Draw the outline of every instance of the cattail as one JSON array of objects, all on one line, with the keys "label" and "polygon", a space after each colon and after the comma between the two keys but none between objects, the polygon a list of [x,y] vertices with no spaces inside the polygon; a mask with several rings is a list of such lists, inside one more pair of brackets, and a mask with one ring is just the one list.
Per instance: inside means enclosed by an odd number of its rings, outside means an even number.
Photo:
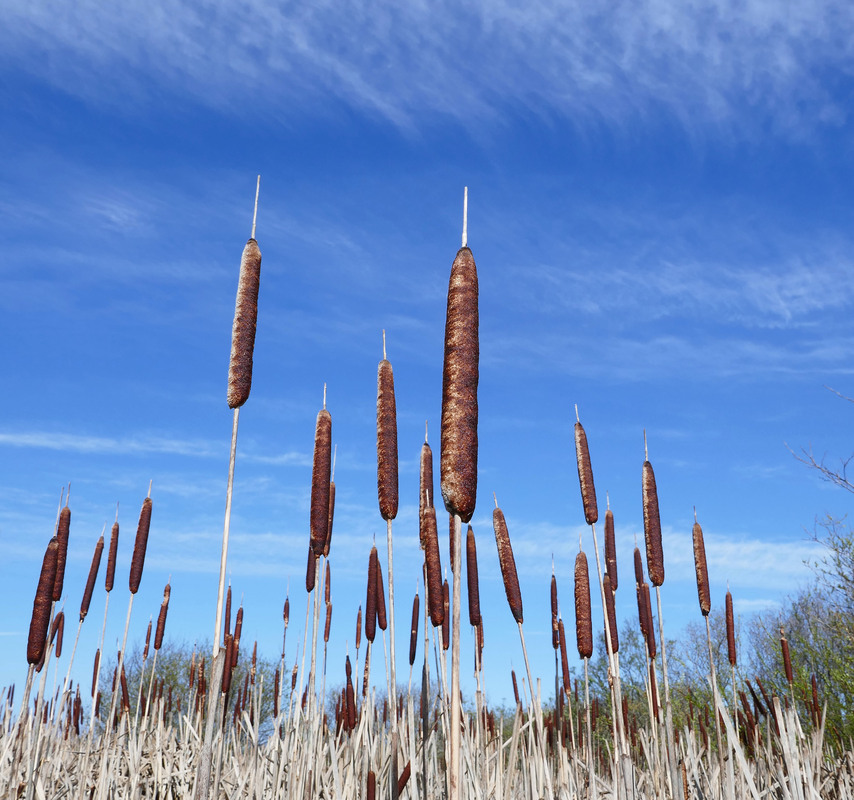
[{"label": "cattail", "polygon": [[557,650],[560,646],[558,616],[558,606],[557,585],[556,578],[553,571],[551,578],[550,591],[551,610],[552,632],[552,643],[553,649]]},{"label": "cattail", "polygon": [[654,672],[653,662],[650,662],[649,667],[649,683],[654,717],[657,722],[659,718],[658,696],[657,689],[657,684]]},{"label": "cattail", "polygon": [[506,594],[510,609],[517,623],[523,623],[523,612],[521,594],[517,575],[515,562],[509,537],[509,533],[503,513],[500,508],[495,508],[493,512],[493,522],[499,560]]},{"label": "cattail", "polygon": [[442,586],[443,617],[442,630],[442,644],[443,650],[447,651],[450,644],[450,617],[449,602],[450,598],[449,591],[449,585],[447,579],[445,579]]},{"label": "cattail", "polygon": [[379,363],[377,382],[377,477],[379,508],[382,518],[387,521],[395,518],[398,510],[398,462],[396,408],[392,364],[384,357]]},{"label": "cattail", "polygon": [[355,717],[356,711],[355,707],[354,688],[351,675],[349,671],[349,656],[347,656],[346,663],[348,669],[346,691],[346,701],[347,723],[348,728],[351,730],[355,727]]},{"label": "cattail", "polygon": [[224,636],[231,633],[231,617],[232,595],[232,588],[229,582],[226,596],[224,620]]},{"label": "cattail", "polygon": [[331,546],[331,541],[333,525],[336,489],[334,480],[330,480],[329,495],[329,507],[327,528],[327,532],[323,550],[323,556],[328,558]]},{"label": "cattail", "polygon": [[811,673],[811,685],[812,703],[816,724],[820,724],[821,716],[821,707],[819,701],[818,694],[817,681],[815,673]]},{"label": "cattail", "polygon": [[126,713],[130,710],[130,704],[127,680],[124,664],[122,664],[120,679],[120,683],[122,699],[122,710]]},{"label": "cattail", "polygon": [[479,350],[478,329],[478,282],[475,262],[471,250],[464,246],[458,251],[453,264],[449,283],[445,334],[441,426],[441,491],[447,511],[458,516],[466,523],[471,519],[476,505],[478,439],[477,435],[478,407],[477,399]]},{"label": "cattail", "polygon": [[56,658],[61,657],[64,631],[64,612],[60,611],[55,617],[51,626],[50,639],[51,642],[56,641],[56,648],[55,652]]},{"label": "cattail", "polygon": [[482,653],[484,645],[484,636],[483,623],[482,618],[476,628],[477,645],[478,659],[478,664],[482,663]]},{"label": "cattail", "polygon": [[425,442],[423,443],[420,456],[419,495],[419,523],[420,545],[423,550],[425,547],[425,531],[424,512],[427,507],[432,507],[433,503],[433,472],[432,451],[425,437]]},{"label": "cattail", "polygon": [[598,509],[588,444],[586,434],[580,422],[576,422],[574,428],[578,475],[579,479],[584,512],[586,522],[591,525],[598,521]]},{"label": "cattail", "polygon": [[279,714],[279,705],[280,683],[280,668],[277,666],[274,676],[274,687],[273,700],[274,704],[273,715],[276,719]]},{"label": "cattail", "polygon": [[477,627],[481,624],[481,615],[479,599],[479,584],[476,545],[474,533],[471,524],[467,528],[466,545],[467,581],[470,626]]},{"label": "cattail", "polygon": [[234,664],[233,658],[234,656],[234,640],[232,634],[226,634],[224,643],[225,655],[221,689],[222,694],[227,694],[230,688]]},{"label": "cattail", "polygon": [[439,550],[435,508],[427,507],[424,513],[424,519],[426,523],[425,552],[428,608],[431,620],[434,627],[440,626],[444,618],[444,610],[442,600],[442,574]]},{"label": "cattail", "polygon": [[70,509],[67,505],[61,510],[56,535],[58,544],[56,573],[52,590],[52,601],[57,602],[61,599],[64,581],[64,577],[70,529],[70,522],[71,514]]},{"label": "cattail", "polygon": [[90,695],[94,698],[95,696],[95,692],[96,684],[100,668],[100,649],[97,649],[96,652],[93,665],[92,684]]},{"label": "cattail", "polygon": [[605,517],[605,553],[606,569],[610,579],[612,591],[616,592],[618,587],[618,576],[616,555],[615,534],[615,530],[613,512],[608,508]]},{"label": "cattail", "polygon": [[570,690],[570,676],[568,664],[568,657],[564,624],[562,619],[559,619],[558,623],[559,641],[564,691],[568,694]]},{"label": "cattail", "polygon": [[325,569],[324,594],[324,599],[326,604],[331,603],[331,572],[330,563],[327,559]]},{"label": "cattail", "polygon": [[131,594],[135,594],[139,588],[143,570],[152,511],[152,502],[150,497],[146,497],[143,503],[139,519],[130,570],[129,585]]},{"label": "cattail", "polygon": [[574,573],[575,583],[575,599],[577,646],[580,658],[591,658],[593,653],[593,641],[590,592],[588,566],[586,556],[583,552],[579,552],[576,558]]},{"label": "cattail", "polygon": [[322,555],[328,533],[331,472],[331,415],[325,407],[317,415],[313,463],[310,514],[310,534],[311,546],[316,557]]},{"label": "cattail", "polygon": [[664,581],[664,566],[658,498],[655,477],[651,463],[647,460],[643,462],[642,477],[642,488],[644,527],[647,556],[647,568],[651,583],[655,586],[661,586]]},{"label": "cattail", "polygon": [[704,542],[703,532],[698,522],[694,522],[692,532],[695,566],[699,603],[703,616],[708,616],[711,606],[709,581]]},{"label": "cattail", "polygon": [[143,660],[147,660],[149,650],[152,628],[152,620],[150,619],[148,624],[147,629],[144,647],[143,654]]},{"label": "cattail", "polygon": [[788,642],[786,638],[784,630],[780,628],[781,641],[780,639],[786,679],[790,686],[794,683],[792,664]]},{"label": "cattail", "polygon": [[80,621],[83,621],[88,612],[91,600],[104,546],[104,537],[101,535],[96,545],[92,560],[83,598],[80,609]]},{"label": "cattail", "polygon": [[315,587],[316,573],[316,554],[311,544],[310,543],[307,557],[306,578],[305,583],[307,592],[311,593]]},{"label": "cattail", "polygon": [[636,581],[636,585],[640,586],[644,581],[641,552],[638,547],[634,547],[634,564]]},{"label": "cattail", "polygon": [[362,630],[362,606],[360,605],[358,609],[356,621],[355,646],[358,653],[360,647]]},{"label": "cattail", "polygon": [[456,531],[455,524],[455,519],[453,514],[449,514],[449,562],[452,573],[455,571],[456,564],[454,550],[455,552],[455,535]]},{"label": "cattail", "polygon": [[517,681],[515,671],[511,669],[511,676],[514,694],[514,697],[517,707],[521,706],[520,698],[519,694]]},{"label": "cattail", "polygon": [[643,593],[644,611],[646,622],[646,637],[648,654],[650,659],[654,659],[656,655],[657,651],[654,627],[649,584],[644,582],[641,587]]},{"label": "cattail", "polygon": [[283,612],[283,621],[286,628],[289,623],[289,612],[290,610],[289,597],[290,596],[286,595],[286,599],[284,603]]},{"label": "cattail", "polygon": [[411,625],[411,633],[409,655],[409,661],[411,668],[414,664],[417,645],[417,641],[419,622],[420,601],[418,593],[416,592],[413,602]]},{"label": "cattail", "polygon": [[646,639],[647,624],[645,610],[644,598],[642,584],[636,584],[636,595],[638,611],[638,618],[640,630],[643,638]]},{"label": "cattail", "polygon": [[603,589],[605,596],[607,618],[607,622],[610,634],[612,652],[617,653],[619,649],[619,640],[618,636],[614,594],[610,582],[610,576],[606,573],[603,577]]},{"label": "cattail", "polygon": [[293,692],[295,689],[297,680],[298,672],[298,665],[294,664],[292,672],[291,681],[291,691]]},{"label": "cattail", "polygon": [[114,584],[114,579],[116,566],[119,531],[119,526],[118,522],[114,522],[111,529],[111,537],[108,555],[107,569],[105,579],[105,590],[107,593],[111,592]]},{"label": "cattail", "polygon": [[28,637],[27,654],[28,663],[32,665],[37,664],[40,660],[43,652],[49,625],[53,591],[57,566],[58,542],[55,536],[49,542],[44,557],[41,571],[33,604],[33,609]]},{"label": "cattail", "polygon": [[230,408],[238,408],[246,402],[250,393],[257,317],[257,305],[260,280],[261,253],[256,240],[250,237],[245,247],[241,259],[232,336],[232,344],[229,368],[227,401]]},{"label": "cattail", "polygon": [[365,634],[370,643],[374,641],[376,632],[377,612],[378,555],[376,547],[374,545],[370,552],[369,561],[367,591],[366,599]]},{"label": "cattail", "polygon": [[377,596],[376,611],[377,623],[381,630],[385,631],[387,628],[387,619],[383,576],[380,562],[378,556],[376,560],[377,580],[376,584]]},{"label": "cattail", "polygon": [[332,613],[332,604],[327,602],[326,607],[326,617],[325,622],[324,633],[323,638],[325,643],[328,643],[330,632]]},{"label": "cattail", "polygon": [[376,778],[375,773],[370,769],[367,774],[367,779],[366,796],[367,800],[375,800],[376,790]]},{"label": "cattail", "polygon": [[411,771],[411,762],[407,762],[398,780],[397,787],[398,795],[402,794],[403,791],[410,777]]},{"label": "cattail", "polygon": [[732,596],[729,590],[726,592],[725,606],[726,626],[727,636],[728,658],[732,667],[737,666],[737,657]]},{"label": "cattail", "polygon": [[168,582],[164,590],[164,595],[157,623],[154,644],[154,649],[159,650],[162,644],[171,593],[171,586]]}]

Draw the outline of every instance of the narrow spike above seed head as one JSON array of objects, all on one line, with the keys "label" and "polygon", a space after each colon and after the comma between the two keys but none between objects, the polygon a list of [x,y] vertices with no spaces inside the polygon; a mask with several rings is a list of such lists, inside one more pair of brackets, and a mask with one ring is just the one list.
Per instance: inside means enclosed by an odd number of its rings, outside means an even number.
[{"label": "narrow spike above seed head", "polygon": [[710,589],[703,532],[699,523],[695,521],[692,531],[692,535],[696,577],[699,603],[703,616],[708,616],[711,608]]},{"label": "narrow spike above seed head", "polygon": [[365,634],[370,643],[375,640],[377,616],[377,593],[378,571],[378,556],[376,547],[374,545],[370,552],[369,560],[367,588],[365,610]]},{"label": "narrow spike above seed head", "polygon": [[384,358],[379,362],[377,384],[377,478],[379,507],[382,518],[387,521],[395,518],[398,510],[398,450],[395,393],[392,364]]},{"label": "narrow spike above seed head", "polygon": [[56,535],[50,541],[46,549],[34,599],[27,646],[27,662],[32,665],[37,664],[41,659],[44,649],[49,625],[53,590],[56,573],[57,555],[59,546]]},{"label": "narrow spike above seed head", "polygon": [[425,555],[428,609],[432,625],[436,628],[442,624],[444,617],[444,612],[442,602],[442,573],[436,519],[436,511],[434,507],[427,507],[424,514],[425,524]]},{"label": "narrow spike above seed head", "polygon": [[587,559],[583,552],[579,552],[576,557],[574,572],[574,578],[577,649],[581,658],[591,658],[593,653],[593,642],[589,575]]},{"label": "narrow spike above seed head", "polygon": [[131,564],[129,580],[129,586],[131,594],[135,594],[139,588],[143,571],[152,512],[152,502],[150,497],[146,497],[142,504]]},{"label": "narrow spike above seed head", "polygon": [[251,387],[257,318],[257,306],[260,281],[261,253],[256,240],[250,237],[244,248],[241,259],[232,335],[232,343],[229,367],[227,399],[228,406],[233,409],[242,406],[248,398]]},{"label": "narrow spike above seed head", "polygon": [[79,618],[82,622],[88,613],[96,580],[105,543],[103,534],[102,534],[96,544],[88,576],[80,609],[80,614]]},{"label": "narrow spike above seed head", "polygon": [[445,332],[441,426],[441,491],[446,509],[466,523],[471,519],[476,505],[478,438],[477,432],[478,416],[477,390],[479,377],[478,298],[478,281],[475,261],[469,247],[461,247],[453,262],[449,284]]},{"label": "narrow spike above seed head", "polygon": [[605,516],[605,554],[606,568],[611,584],[612,591],[616,592],[618,587],[618,577],[616,551],[614,518],[612,510],[608,509]]},{"label": "narrow spike above seed head", "polygon": [[642,492],[644,527],[647,557],[647,569],[651,583],[655,586],[661,586],[664,581],[664,565],[659,507],[655,475],[651,464],[648,460],[643,463],[642,476]]},{"label": "narrow spike above seed head", "polygon": [[732,596],[729,589],[726,594],[725,603],[725,612],[727,637],[728,659],[732,667],[737,666],[737,657]]},{"label": "narrow spike above seed head", "polygon": [[580,422],[576,422],[574,427],[575,443],[577,459],[577,467],[586,524],[593,524],[598,521],[598,508],[594,483],[588,443],[585,431]]},{"label": "narrow spike above seed head", "polygon": [[476,627],[481,624],[481,614],[479,598],[479,580],[475,537],[472,526],[468,524],[466,540],[467,584],[470,626]]},{"label": "narrow spike above seed head", "polygon": [[107,593],[111,592],[114,585],[114,580],[116,567],[119,532],[119,524],[116,520],[112,526],[111,531],[111,535],[106,574],[105,579],[105,590]]},{"label": "narrow spike above seed head", "polygon": [[313,462],[310,510],[310,540],[315,556],[322,556],[328,533],[331,473],[331,415],[324,407],[317,415]]},{"label": "narrow spike above seed head", "polygon": [[58,545],[56,573],[52,593],[52,598],[54,602],[58,602],[61,598],[64,584],[64,577],[70,530],[71,511],[67,504],[61,510],[56,534]]},{"label": "narrow spike above seed head", "polygon": [[498,553],[499,561],[507,599],[512,614],[517,623],[523,623],[523,609],[520,589],[515,562],[506,521],[503,513],[500,508],[494,508],[493,513],[493,523]]}]

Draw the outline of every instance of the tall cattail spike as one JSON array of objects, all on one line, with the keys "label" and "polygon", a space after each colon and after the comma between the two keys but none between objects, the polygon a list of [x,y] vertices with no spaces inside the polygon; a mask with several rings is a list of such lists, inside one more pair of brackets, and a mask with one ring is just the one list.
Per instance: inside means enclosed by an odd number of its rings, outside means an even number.
[{"label": "tall cattail spike", "polygon": [[260,181],[261,177],[260,174],[257,177],[256,188],[256,192],[254,204],[252,227],[251,232],[251,237],[249,238],[255,239],[256,226],[257,220],[257,214],[259,197],[260,187]]},{"label": "tall cattail spike", "polygon": [[467,219],[468,197],[468,189],[467,185],[464,189],[464,199],[463,220],[462,243],[462,247],[467,247]]},{"label": "tall cattail spike", "polygon": [[385,329],[382,330],[383,348],[383,360],[387,360],[386,343],[386,333]]},{"label": "tall cattail spike", "polygon": [[645,428],[643,429],[644,447],[644,453],[645,461],[648,461],[648,451],[647,436]]},{"label": "tall cattail spike", "polygon": [[580,422],[579,414],[578,409],[578,405],[576,404],[574,404],[574,408],[577,422]]},{"label": "tall cattail spike", "polygon": [[324,381],[323,390],[323,403],[322,407],[324,410],[326,406],[327,384]]},{"label": "tall cattail spike", "polygon": [[424,444],[428,443],[428,422],[429,421],[425,420],[425,435]]}]

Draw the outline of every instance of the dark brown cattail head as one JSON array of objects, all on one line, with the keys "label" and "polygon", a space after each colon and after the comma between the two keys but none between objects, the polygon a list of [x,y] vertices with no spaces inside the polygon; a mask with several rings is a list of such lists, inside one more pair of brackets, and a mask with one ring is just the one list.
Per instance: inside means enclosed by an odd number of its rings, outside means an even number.
[{"label": "dark brown cattail head", "polygon": [[702,527],[695,521],[692,531],[693,545],[698,596],[700,606],[703,616],[708,616],[711,608],[710,589],[704,542]]},{"label": "dark brown cattail head", "polygon": [[88,612],[101,559],[105,543],[103,535],[101,535],[96,545],[88,576],[80,609],[80,622],[84,619]]},{"label": "dark brown cattail head", "polygon": [[61,657],[64,631],[64,612],[60,611],[55,617],[51,626],[50,639],[51,642],[56,642],[56,648],[55,652],[56,658]]},{"label": "dark brown cattail head", "polygon": [[225,654],[225,660],[221,688],[222,695],[228,693],[231,683],[234,664],[234,640],[232,634],[226,634],[224,646]]},{"label": "dark brown cattail head", "polygon": [[659,507],[656,483],[652,466],[649,461],[645,461],[642,470],[642,490],[644,527],[647,556],[647,568],[651,583],[655,586],[661,586],[664,581],[664,567],[660,520]]},{"label": "dark brown cattail head", "polygon": [[107,569],[105,579],[105,590],[107,593],[111,592],[114,584],[114,579],[116,567],[119,532],[119,526],[118,522],[114,522],[111,529],[111,534],[110,545],[108,555]]},{"label": "dark brown cattail head", "polygon": [[574,428],[575,442],[578,474],[585,518],[587,524],[594,524],[598,519],[598,508],[591,464],[587,439],[584,429],[580,422],[576,422]]},{"label": "dark brown cattail head", "polygon": [[409,665],[413,667],[416,653],[419,621],[420,598],[416,591],[413,602],[411,625],[411,631],[409,655]]},{"label": "dark brown cattail head", "polygon": [[329,507],[328,521],[326,538],[323,550],[323,555],[328,558],[331,546],[331,541],[333,526],[336,488],[334,480],[330,480]]},{"label": "dark brown cattail head", "polygon": [[493,522],[499,560],[508,603],[512,614],[517,623],[523,623],[523,611],[521,595],[515,562],[509,537],[509,533],[503,513],[499,507],[493,510]]},{"label": "dark brown cattail head", "polygon": [[154,649],[159,650],[162,645],[168,608],[171,595],[171,586],[168,582],[164,590],[164,595],[157,623],[155,635]]},{"label": "dark brown cattail head", "polygon": [[612,591],[616,592],[618,587],[618,577],[616,553],[614,515],[612,511],[608,509],[605,516],[605,552],[606,570],[610,579]]},{"label": "dark brown cattail head", "polygon": [[450,644],[450,613],[449,604],[450,598],[448,581],[445,579],[442,586],[443,617],[442,630],[442,644],[443,650],[447,651]]},{"label": "dark brown cattail head", "polygon": [[725,611],[727,636],[728,658],[731,666],[735,667],[737,664],[737,655],[734,623],[733,602],[731,592],[727,590],[725,602]]},{"label": "dark brown cattail head", "polygon": [[226,597],[224,619],[224,636],[231,633],[231,617],[232,595],[232,588],[230,583],[228,584]]},{"label": "dark brown cattail head", "polygon": [[150,618],[147,628],[144,647],[143,652],[143,658],[144,662],[147,659],[149,651],[151,635],[152,631],[152,621]]},{"label": "dark brown cattail head", "polygon": [[40,660],[44,649],[49,626],[53,592],[57,565],[58,544],[57,537],[53,536],[49,543],[44,556],[33,604],[33,609],[29,631],[27,650],[27,662],[32,665],[37,664]]},{"label": "dark brown cattail head", "polygon": [[96,652],[93,665],[93,673],[92,678],[91,697],[94,698],[95,694],[96,685],[100,668],[100,649],[97,649]]},{"label": "dark brown cattail head", "polygon": [[398,454],[396,410],[392,364],[385,358],[379,362],[377,384],[377,477],[379,509],[384,520],[390,520],[396,517],[398,509]]},{"label": "dark brown cattail head", "polygon": [[130,592],[134,594],[138,591],[143,571],[150,525],[152,509],[152,502],[150,497],[146,497],[143,503],[139,519],[130,570],[129,583]]},{"label": "dark brown cattail head", "polygon": [[383,576],[380,562],[378,556],[376,560],[377,572],[377,581],[376,586],[377,594],[376,611],[377,623],[381,630],[385,631],[387,628],[387,619]]},{"label": "dark brown cattail head", "polygon": [[458,252],[453,263],[449,284],[445,332],[441,429],[441,490],[447,512],[458,515],[466,523],[472,518],[476,503],[478,438],[477,434],[478,412],[477,392],[479,373],[478,302],[478,280],[475,262],[471,250],[463,246]]},{"label": "dark brown cattail head", "polygon": [[654,627],[649,584],[645,582],[640,586],[643,594],[644,612],[646,623],[646,639],[649,658],[654,659],[656,655],[657,651]]},{"label": "dark brown cattail head", "polygon": [[122,700],[122,709],[126,714],[130,708],[130,702],[125,667],[123,663],[122,665],[120,680]]},{"label": "dark brown cattail head", "polygon": [[261,253],[256,240],[250,237],[245,247],[241,259],[232,336],[232,344],[229,368],[227,398],[230,409],[242,406],[248,398],[251,387],[254,347],[257,317],[257,305],[260,280]]},{"label": "dark brown cattail head", "polygon": [[313,591],[315,587],[316,575],[316,556],[311,543],[308,550],[305,586],[306,584],[306,591],[309,593]]},{"label": "dark brown cattail head", "polygon": [[375,800],[376,792],[376,778],[375,773],[370,769],[367,774],[366,795],[367,800]]},{"label": "dark brown cattail head", "polygon": [[298,665],[294,664],[292,671],[291,682],[291,691],[293,692],[295,689],[297,680],[298,672]]},{"label": "dark brown cattail head", "polygon": [[788,641],[786,639],[784,630],[781,627],[780,632],[781,640],[780,638],[785,674],[787,682],[790,686],[794,683],[793,671]]},{"label": "dark brown cattail head", "polygon": [[424,512],[426,507],[433,506],[434,499],[433,478],[433,468],[432,451],[426,440],[422,446],[420,457],[419,496],[419,528],[421,549],[424,549],[425,545]]},{"label": "dark brown cattail head", "polygon": [[563,681],[563,685],[565,693],[569,694],[570,690],[570,676],[568,664],[568,657],[565,632],[565,627],[562,618],[558,622],[559,642],[561,658],[561,662]]},{"label": "dark brown cattail head", "polygon": [[556,578],[553,571],[551,578],[550,591],[551,612],[552,632],[552,643],[553,649],[558,650],[560,645],[559,632],[558,604],[557,585]]},{"label": "dark brown cattail head", "polygon": [[56,573],[52,593],[52,598],[54,602],[58,602],[61,598],[63,589],[65,569],[70,530],[70,522],[71,514],[70,509],[67,504],[60,513],[56,536],[58,544],[57,561]]},{"label": "dark brown cattail head", "polygon": [[515,673],[515,671],[511,669],[511,676],[514,694],[514,698],[518,709],[521,705],[521,703],[518,689],[518,685]]},{"label": "dark brown cattail head", "polygon": [[274,675],[274,684],[273,701],[274,703],[273,715],[276,719],[279,714],[279,705],[280,683],[281,679],[280,672],[280,667],[277,667]]},{"label": "dark brown cattail head", "polygon": [[331,415],[324,407],[317,415],[313,461],[310,509],[310,538],[313,551],[316,556],[322,555],[328,531],[332,453],[331,448]]},{"label": "dark brown cattail head", "polygon": [[636,585],[639,586],[643,584],[644,580],[641,554],[639,548],[635,546],[634,551],[634,562]]},{"label": "dark brown cattail head", "polygon": [[328,643],[329,639],[331,625],[332,611],[332,604],[327,602],[326,607],[326,615],[324,631],[323,637],[325,643]]},{"label": "dark brown cattail head", "polygon": [[579,552],[576,558],[574,573],[577,649],[581,658],[591,658],[593,653],[593,642],[589,574],[586,556],[583,552]]},{"label": "dark brown cattail head", "polygon": [[331,602],[331,572],[330,563],[327,559],[325,567],[324,596],[325,603],[328,604]]},{"label": "dark brown cattail head", "polygon": [[378,557],[377,550],[375,546],[370,551],[368,571],[368,577],[365,610],[365,634],[369,642],[373,642],[376,634],[377,610]]},{"label": "dark brown cattail head", "polygon": [[286,599],[284,603],[283,610],[283,618],[284,626],[287,627],[289,623],[289,612],[290,610],[289,597],[290,596],[286,595]]},{"label": "dark brown cattail head", "polygon": [[360,605],[358,609],[356,621],[355,644],[356,649],[358,654],[361,642],[362,626],[362,606]]},{"label": "dark brown cattail head", "polygon": [[613,653],[619,652],[619,639],[615,606],[615,599],[613,590],[610,581],[610,576],[606,573],[603,577],[603,591],[605,596],[607,619],[607,623],[610,635],[611,647]]},{"label": "dark brown cattail head", "polygon": [[442,601],[442,576],[435,508],[429,507],[424,511],[425,529],[425,553],[428,609],[433,626],[438,627],[443,623],[444,613]]},{"label": "dark brown cattail head", "polygon": [[467,584],[470,625],[477,628],[481,623],[481,614],[479,600],[479,584],[476,543],[472,526],[468,524],[466,540]]}]

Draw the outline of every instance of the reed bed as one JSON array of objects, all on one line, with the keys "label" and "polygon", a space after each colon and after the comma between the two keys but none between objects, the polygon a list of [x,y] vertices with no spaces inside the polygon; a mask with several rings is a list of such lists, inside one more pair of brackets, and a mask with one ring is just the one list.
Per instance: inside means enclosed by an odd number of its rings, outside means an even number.
[{"label": "reed bed", "polygon": [[[588,437],[579,420],[574,430],[582,513],[592,535],[603,617],[593,620],[590,567],[581,540],[574,564],[553,565],[550,588],[555,697],[551,708],[542,704],[541,677],[531,673],[523,630],[523,603],[507,522],[496,501],[492,520],[508,606],[519,633],[525,671],[521,684],[510,670],[516,706],[508,711],[490,708],[482,684],[483,633],[475,531],[468,523],[465,538],[468,621],[473,630],[476,696],[467,703],[459,691],[463,525],[474,516],[477,485],[478,283],[464,216],[462,245],[453,262],[448,292],[441,432],[441,494],[449,518],[451,575],[443,575],[434,502],[432,453],[425,434],[419,469],[419,536],[424,558],[411,609],[408,688],[398,684],[395,673],[393,523],[398,511],[398,460],[394,379],[384,346],[377,379],[378,512],[387,525],[387,574],[375,545],[368,552],[365,602],[356,615],[355,658],[327,652],[333,611],[331,539],[335,492],[331,415],[325,401],[317,417],[312,474],[302,658],[287,666],[285,655],[291,598],[284,598],[282,656],[267,667],[259,666],[256,641],[250,657],[241,654],[242,602],[231,629],[232,590],[224,585],[239,410],[250,396],[261,257],[255,237],[257,186],[252,232],[241,259],[227,397],[234,414],[224,529],[212,652],[195,651],[183,682],[167,681],[159,667],[173,582],[167,582],[154,631],[152,664],[148,671],[151,620],[139,669],[128,679],[126,649],[134,596],[140,587],[152,516],[151,486],[141,508],[129,578],[129,602],[123,642],[113,665],[103,664],[103,627],[89,689],[70,683],[71,665],[61,690],[45,692],[50,661],[61,657],[65,614],[60,606],[71,524],[70,502],[61,505],[37,582],[26,653],[29,670],[20,709],[15,709],[14,686],[0,692],[0,797],[51,798],[305,798],[559,798],[703,798],[708,800],[854,798],[854,752],[825,746],[824,713],[815,676],[805,703],[794,696],[792,654],[784,630],[780,638],[788,695],[769,695],[761,682],[737,684],[732,595],[726,595],[727,646],[732,673],[731,698],[719,691],[708,620],[712,604],[703,531],[696,519],[691,535],[700,609],[708,631],[711,703],[696,711],[698,723],[678,728],[673,723],[665,646],[661,591],[665,575],[657,485],[645,445],[640,484],[649,582],[656,588],[656,616],[640,550],[634,548],[635,590],[645,664],[645,715],[634,712],[622,692],[616,594],[618,587],[614,517],[609,505],[605,515],[603,567],[595,526],[599,518]],[[569,669],[566,629],[558,597],[560,575],[573,571],[576,646],[584,667],[583,694]],[[587,666],[594,653],[594,624],[603,626],[607,660],[607,690],[592,693]],[[101,533],[83,593],[77,636],[90,607],[105,544]],[[115,581],[118,512],[108,551],[104,626]],[[380,631],[384,669],[371,662]],[[322,659],[318,659],[321,602],[325,610]],[[422,612],[424,637],[420,664],[417,647]],[[368,639],[360,674],[361,632]],[[327,697],[327,662],[332,666]]]}]

